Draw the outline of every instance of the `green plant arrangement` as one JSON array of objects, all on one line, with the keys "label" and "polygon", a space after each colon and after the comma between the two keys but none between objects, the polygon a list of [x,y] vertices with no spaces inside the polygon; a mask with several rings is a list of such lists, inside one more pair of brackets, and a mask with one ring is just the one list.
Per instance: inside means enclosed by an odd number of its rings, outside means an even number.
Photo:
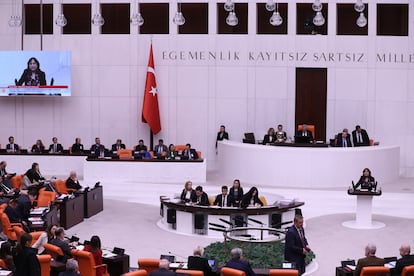
[{"label": "green plant arrangement", "polygon": [[[215,259],[218,263],[219,266],[223,266],[230,258],[230,253],[231,249],[238,247],[243,250],[243,258],[249,261],[253,268],[276,268],[281,267],[284,260],[284,250],[285,244],[281,242],[269,243],[254,243],[235,241],[227,241],[225,242],[216,242],[211,244],[204,249],[204,254],[207,259]],[[313,252],[306,255],[305,263],[308,264],[315,258],[315,254]]]}]

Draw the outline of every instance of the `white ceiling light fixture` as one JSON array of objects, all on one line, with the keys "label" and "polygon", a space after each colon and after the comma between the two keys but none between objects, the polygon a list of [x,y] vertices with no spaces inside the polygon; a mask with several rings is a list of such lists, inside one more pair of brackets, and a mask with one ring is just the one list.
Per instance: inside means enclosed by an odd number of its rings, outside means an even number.
[{"label": "white ceiling light fixture", "polygon": [[141,14],[140,12],[139,3],[137,0],[133,0],[134,2],[133,12],[131,16],[130,21],[131,25],[135,25],[142,26],[144,23],[144,19]]},{"label": "white ceiling light fixture", "polygon": [[181,11],[181,3],[178,3],[177,11],[173,19],[173,23],[179,26],[181,26],[185,24],[185,19]]},{"label": "white ceiling light fixture", "polygon": [[105,21],[103,17],[100,12],[100,4],[98,0],[95,0],[95,14],[93,16],[92,20],[92,24],[96,26],[103,26],[105,22]]},{"label": "white ceiling light fixture", "polygon": [[59,0],[60,13],[58,15],[55,21],[55,24],[60,27],[63,27],[67,25],[67,20],[65,16],[64,17],[62,2],[61,4],[61,0]]},{"label": "white ceiling light fixture", "polygon": [[11,27],[20,27],[22,24],[22,18],[19,13],[19,9],[18,7],[17,0],[11,0],[12,6],[12,15],[11,15],[9,20],[8,21],[8,25]]},{"label": "white ceiling light fixture", "polygon": [[283,23],[283,19],[280,14],[278,10],[278,3],[276,3],[276,6],[274,11],[272,15],[269,20],[270,24],[273,26],[279,26]]}]

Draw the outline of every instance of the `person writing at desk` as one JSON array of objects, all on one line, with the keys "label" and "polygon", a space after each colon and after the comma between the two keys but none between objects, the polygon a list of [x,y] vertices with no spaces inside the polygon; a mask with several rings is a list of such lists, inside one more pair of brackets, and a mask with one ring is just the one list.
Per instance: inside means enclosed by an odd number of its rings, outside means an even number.
[{"label": "person writing at desk", "polygon": [[202,186],[197,186],[195,190],[195,197],[192,198],[192,202],[194,205],[203,206],[210,206],[208,196],[203,190]]},{"label": "person writing at desk", "polygon": [[183,203],[187,203],[191,201],[192,199],[196,197],[196,193],[194,189],[192,187],[192,183],[191,181],[187,181],[183,190],[182,191],[180,198]]},{"label": "person writing at desk", "polygon": [[353,186],[354,190],[356,190],[360,187],[362,189],[372,189],[375,184],[375,179],[371,174],[371,172],[369,168],[365,168],[363,171],[363,173],[356,185]]},{"label": "person writing at desk", "polygon": [[40,64],[38,60],[34,57],[31,57],[28,61],[27,65],[27,69],[24,70],[20,78],[17,82],[16,85],[21,86],[23,85],[28,86],[33,86],[46,85],[46,76],[44,72],[40,70]]},{"label": "person writing at desk", "polygon": [[213,205],[223,207],[229,207],[233,206],[233,200],[232,196],[228,195],[228,187],[226,186],[222,186],[221,190],[222,192],[221,194],[217,195]]},{"label": "person writing at desk", "polygon": [[253,207],[261,207],[264,205],[262,201],[259,198],[258,194],[258,190],[256,187],[252,187],[243,197],[242,202],[242,208]]}]

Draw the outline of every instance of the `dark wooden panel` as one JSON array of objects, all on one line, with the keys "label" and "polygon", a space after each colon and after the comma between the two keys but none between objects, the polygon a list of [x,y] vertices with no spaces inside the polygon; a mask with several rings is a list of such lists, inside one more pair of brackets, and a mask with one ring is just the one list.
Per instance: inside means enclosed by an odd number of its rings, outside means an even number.
[{"label": "dark wooden panel", "polygon": [[[354,10],[354,4],[337,4],[337,35],[368,35],[368,24],[364,27],[357,26],[356,21],[359,17],[359,13]],[[368,21],[368,4],[365,4],[364,14]]]},{"label": "dark wooden panel", "polygon": [[323,3],[322,13],[325,19],[325,24],[321,26],[315,26],[313,23],[313,19],[316,13],[312,8],[312,3],[297,3],[296,6],[297,10],[296,14],[297,34],[316,34],[327,35],[328,15],[328,3]]},{"label": "dark wooden panel", "polygon": [[140,28],[140,34],[169,34],[169,3],[140,3],[140,12],[144,19],[144,24]]},{"label": "dark wooden panel", "polygon": [[297,125],[305,123],[311,125],[315,125],[315,139],[326,141],[326,120],[327,98],[327,68],[296,68],[296,94],[295,117],[295,130],[297,129]]},{"label": "dark wooden panel", "polygon": [[115,4],[111,3],[112,4],[101,4],[101,9],[102,15],[105,20],[105,24],[101,28],[101,34],[130,34],[130,3]]},{"label": "dark wooden panel", "polygon": [[408,4],[377,4],[377,35],[402,36],[408,36]]},{"label": "dark wooden panel", "polygon": [[63,12],[67,20],[67,25],[63,29],[63,34],[91,34],[91,4],[63,4]]},{"label": "dark wooden panel", "polygon": [[230,26],[226,24],[226,19],[229,13],[224,10],[224,3],[217,3],[217,18],[218,22],[217,23],[218,29],[217,34],[248,34],[248,3],[235,3],[235,12],[238,18],[238,25],[234,26]]},{"label": "dark wooden panel", "polygon": [[[24,4],[25,12],[25,21],[24,19],[25,34],[40,34],[41,30],[40,17],[41,17],[40,10],[40,4]],[[43,4],[43,34],[53,34],[53,5],[51,4]]]},{"label": "dark wooden panel", "polygon": [[181,10],[186,20],[184,25],[178,27],[178,34],[208,34],[208,3],[181,3]]},{"label": "dark wooden panel", "polygon": [[257,3],[257,34],[287,34],[288,20],[288,16],[287,12],[288,8],[288,3],[279,3],[278,10],[280,14],[283,19],[283,23],[279,26],[274,26],[269,23],[269,20],[273,13],[273,11],[266,10],[266,3]]}]

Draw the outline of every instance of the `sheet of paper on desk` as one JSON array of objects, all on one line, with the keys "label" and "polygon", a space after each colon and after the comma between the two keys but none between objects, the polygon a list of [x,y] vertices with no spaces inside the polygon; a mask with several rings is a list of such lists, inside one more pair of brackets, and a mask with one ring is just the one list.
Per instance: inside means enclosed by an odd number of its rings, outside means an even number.
[{"label": "sheet of paper on desk", "polygon": [[13,275],[12,271],[6,270],[2,270],[1,268],[0,272],[0,276],[6,276]]},{"label": "sheet of paper on desk", "polygon": [[117,256],[117,255],[113,253],[108,250],[102,250],[102,256],[106,258],[109,258]]},{"label": "sheet of paper on desk", "polygon": [[352,270],[355,270],[356,266],[352,265],[346,265],[346,267]]},{"label": "sheet of paper on desk", "polygon": [[68,194],[61,194],[58,198],[57,196],[57,200],[62,200],[69,196]]},{"label": "sheet of paper on desk", "polygon": [[30,211],[30,214],[33,215],[39,215],[43,214],[43,212],[49,207],[38,207],[40,208],[36,208]]},{"label": "sheet of paper on desk", "polygon": [[396,261],[393,261],[389,262],[383,265],[386,267],[391,268],[395,268],[396,265]]},{"label": "sheet of paper on desk", "polygon": [[76,248],[78,250],[83,250],[84,249],[84,245],[77,245]]},{"label": "sheet of paper on desk", "polygon": [[177,269],[188,269],[187,263],[170,263],[169,266],[170,268]]}]

